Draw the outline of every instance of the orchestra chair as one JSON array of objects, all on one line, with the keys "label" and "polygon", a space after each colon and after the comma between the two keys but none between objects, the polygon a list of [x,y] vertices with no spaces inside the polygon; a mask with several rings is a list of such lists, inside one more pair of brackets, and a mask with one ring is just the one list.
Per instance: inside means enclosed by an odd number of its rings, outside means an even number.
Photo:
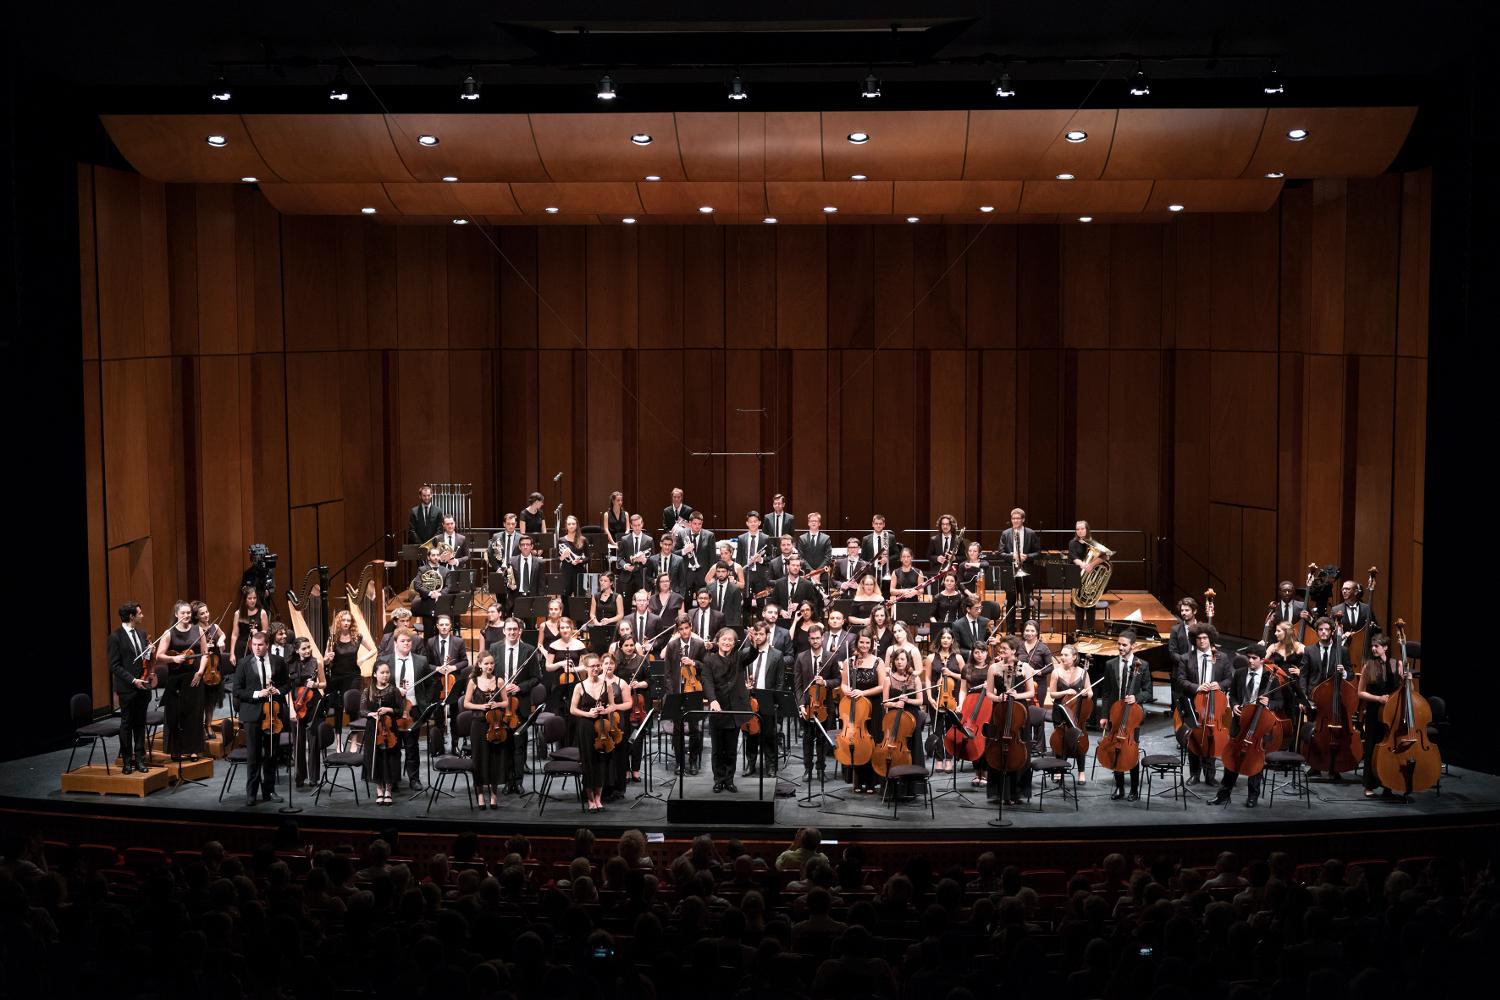
[{"label": "orchestra chair", "polygon": [[[353,733],[346,735],[344,747],[334,751],[335,731],[330,720],[323,720],[318,726],[316,741],[323,755],[319,781],[315,792],[314,805],[318,803],[322,792],[326,786],[332,796],[334,788],[344,788],[353,792],[356,806],[359,804],[358,784],[362,779],[362,770],[365,757],[363,750],[348,750],[348,743]],[[349,770],[351,780],[348,786],[338,784],[334,773],[339,769]],[[368,784],[366,790],[368,796]]]},{"label": "orchestra chair", "polygon": [[[445,779],[455,788],[459,777],[464,779],[470,811],[474,809],[473,787],[471,777],[475,769],[474,758],[451,755],[439,755],[435,758],[428,756],[428,804],[424,815],[429,814],[439,794],[452,794],[442,789]],[[455,724],[460,732],[468,732],[473,720],[473,711],[465,710],[458,713]],[[431,777],[435,770],[437,777],[435,781]]]},{"label": "orchestra chair", "polygon": [[554,780],[560,781],[565,790],[568,779],[573,779],[581,812],[588,812],[582,784],[583,767],[577,758],[577,749],[570,747],[559,748],[572,751],[573,759],[565,759],[551,748],[566,741],[568,726],[564,717],[553,714],[540,717],[543,731],[542,736],[547,752],[547,759],[543,765],[539,804],[539,816],[544,812],[550,787]]},{"label": "orchestra chair", "polygon": [[[538,725],[543,739],[549,747],[548,756],[552,759],[578,762],[580,758],[578,748],[566,744],[567,738],[567,724],[568,716],[560,716],[544,711],[538,719]],[[547,721],[549,717],[562,719],[564,723],[561,738],[555,740],[548,737]],[[532,705],[545,704],[546,698],[546,688],[539,684],[532,689]]]},{"label": "orchestra chair", "polygon": [[1044,803],[1049,784],[1048,778],[1058,778],[1065,801],[1071,793],[1076,812],[1079,808],[1077,789],[1077,778],[1072,761],[1051,756],[1042,756],[1031,759],[1032,770],[1040,776],[1036,783],[1038,804],[1038,812],[1044,811]]},{"label": "orchestra chair", "polygon": [[1304,799],[1307,807],[1311,808],[1311,790],[1305,776],[1307,761],[1302,754],[1291,751],[1271,751],[1266,754],[1266,760],[1263,776],[1263,784],[1269,783],[1268,808],[1273,808],[1277,786],[1282,783],[1275,780],[1278,776],[1289,777],[1293,794]]},{"label": "orchestra chair", "polygon": [[1179,743],[1175,752],[1168,754],[1144,754],[1140,766],[1144,774],[1146,786],[1146,807],[1149,811],[1153,792],[1155,779],[1171,779],[1170,789],[1173,795],[1181,800],[1185,811],[1188,809],[1188,797],[1185,779],[1186,753],[1185,747]]},{"label": "orchestra chair", "polygon": [[92,721],[92,704],[90,696],[85,693],[78,693],[70,698],[70,712],[75,728],[75,738],[65,773],[74,770],[73,761],[77,750],[86,740],[91,749],[85,766],[91,765],[96,745],[101,750],[107,775],[111,773],[106,740],[111,737],[120,739],[123,721],[115,716],[96,722]]},{"label": "orchestra chair", "polygon": [[899,791],[900,782],[907,780],[920,783],[925,803],[929,809],[930,817],[935,819],[935,807],[930,778],[925,766],[913,764],[888,766],[882,792],[882,802],[888,801],[892,805],[893,811],[892,818],[896,819],[899,815],[900,796]]},{"label": "orchestra chair", "polygon": [[[1431,712],[1431,721],[1427,728],[1428,742],[1441,746],[1451,724],[1446,708],[1446,701],[1437,695],[1426,696]],[[1441,778],[1453,777],[1457,778],[1463,776],[1450,774],[1448,757],[1444,756],[1442,763]],[[1436,789],[1440,795],[1440,781]],[[1416,644],[1408,643],[1408,647]]]},{"label": "orchestra chair", "polygon": [[156,683],[151,702],[148,706],[145,721],[145,734],[146,744],[148,748],[152,745],[153,738],[164,724],[165,715],[161,705],[161,700],[167,679],[168,669],[165,664],[160,664],[155,667]]},{"label": "orchestra chair", "polygon": [[[249,751],[247,746],[243,741],[240,745],[235,747],[225,754],[223,760],[228,765],[218,798],[219,803],[223,801],[224,796],[239,768],[247,764]],[[248,731],[245,735],[246,740],[253,737]]]},{"label": "orchestra chair", "polygon": [[343,713],[349,720],[347,724],[342,727],[347,733],[365,729],[368,720],[361,715],[360,709],[362,694],[358,687],[357,687],[344,692],[343,699]]}]

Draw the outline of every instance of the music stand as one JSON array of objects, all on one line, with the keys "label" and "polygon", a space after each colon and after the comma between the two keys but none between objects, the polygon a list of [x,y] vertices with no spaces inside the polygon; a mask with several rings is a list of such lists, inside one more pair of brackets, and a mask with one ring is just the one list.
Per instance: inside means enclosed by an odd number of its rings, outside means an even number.
[{"label": "music stand", "polygon": [[399,554],[400,559],[404,561],[415,562],[423,562],[426,558],[426,550],[419,544],[408,543],[402,545]]},{"label": "music stand", "polygon": [[[554,537],[552,532],[527,532],[524,537],[529,537],[533,543],[533,554],[540,557],[545,557],[544,554],[550,552],[553,547]],[[517,550],[519,553],[519,541]]]},{"label": "music stand", "polygon": [[[954,728],[965,729],[961,719],[953,710],[944,708],[937,711],[935,720],[937,725],[939,745],[943,745],[944,736]],[[976,805],[957,785],[957,778],[959,771],[958,763],[961,758],[953,757],[955,767],[949,772],[952,777],[951,788],[934,795],[934,802],[950,795],[956,797],[962,805],[972,808]]]},{"label": "music stand", "polygon": [[587,634],[588,640],[587,645],[590,650],[601,655],[606,652],[615,638],[616,628],[615,624],[601,625],[596,625],[589,628]]},{"label": "music stand", "polygon": [[[533,706],[530,713],[520,726],[513,731],[510,738],[514,740],[519,736],[530,739],[532,733],[535,729],[534,723],[545,708],[545,703]],[[523,805],[526,799],[539,795],[536,785],[537,768],[530,768],[531,779],[531,791],[522,793],[517,802]],[[532,758],[536,759],[535,747],[532,747]]]},{"label": "music stand", "polygon": [[860,602],[847,598],[838,598],[828,602],[825,612],[825,619],[827,614],[833,611],[838,611],[842,613],[847,620],[851,613],[859,609],[860,604],[869,603],[874,602]]},{"label": "music stand", "polygon": [[533,619],[545,616],[549,595],[517,595],[514,599],[512,611],[513,616],[524,619]]},{"label": "music stand", "polygon": [[915,601],[899,601],[894,604],[893,611],[893,620],[902,622],[908,625],[919,627],[924,624],[930,624],[933,618],[933,606],[931,602]]},{"label": "music stand", "polygon": [[445,580],[445,585],[454,593],[474,590],[474,571],[470,569],[451,569]]},{"label": "music stand", "polygon": [[[665,802],[665,796],[653,792],[654,766],[651,753],[643,751],[643,789],[635,797],[635,801],[631,806],[632,810],[645,799],[653,799]],[[648,737],[661,709],[655,706],[647,714],[628,738],[628,749],[632,750],[642,741]]]},{"label": "music stand", "polygon": [[[454,636],[459,634],[459,620],[463,614],[467,613],[472,601],[472,592],[468,590],[451,592],[440,595],[436,602],[436,618],[447,614],[454,623]],[[424,638],[436,638],[436,632],[433,636],[428,636]]]},{"label": "music stand", "polygon": [[[817,802],[813,802],[812,780],[807,781],[806,795],[797,802],[798,808],[822,808],[824,798],[829,798],[842,802],[846,799],[839,794],[826,792],[826,767],[817,769],[818,790],[816,794],[818,798]],[[836,744],[828,729],[815,720],[806,720],[807,725],[812,726],[830,748],[836,749]],[[804,762],[810,770],[811,761]],[[837,768],[838,762],[836,756],[834,762]]]}]

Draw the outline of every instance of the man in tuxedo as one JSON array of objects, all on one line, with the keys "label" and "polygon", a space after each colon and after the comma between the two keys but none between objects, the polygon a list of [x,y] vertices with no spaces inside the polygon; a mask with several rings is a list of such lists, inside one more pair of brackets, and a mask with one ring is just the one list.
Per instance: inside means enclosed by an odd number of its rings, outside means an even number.
[{"label": "man in tuxedo", "polygon": [[447,544],[453,551],[441,560],[451,567],[461,564],[467,559],[469,552],[466,535],[456,532],[456,518],[450,514],[445,514],[442,520],[441,529],[436,545],[441,546]]},{"label": "man in tuxedo", "polygon": [[705,581],[709,570],[715,560],[715,534],[703,527],[704,517],[702,511],[695,510],[689,515],[687,531],[684,536],[683,558],[687,566],[688,586],[695,589],[701,586]]},{"label": "man in tuxedo", "polygon": [[[1118,655],[1105,661],[1103,675],[1096,689],[1099,699],[1099,716],[1104,732],[1108,735],[1108,719],[1116,703],[1123,701],[1129,704],[1136,704],[1149,689],[1151,682],[1150,670],[1146,663],[1134,655],[1134,647],[1137,637],[1133,631],[1127,629],[1117,637]],[[1129,794],[1125,793],[1125,773],[1115,772],[1112,800],[1126,799],[1137,802],[1140,770],[1138,763],[1129,773]]]},{"label": "man in tuxedo", "polygon": [[1274,640],[1276,626],[1282,622],[1299,623],[1303,617],[1306,607],[1304,602],[1295,599],[1296,589],[1292,581],[1284,580],[1278,584],[1278,599],[1270,610],[1264,627],[1262,641],[1267,645]]},{"label": "man in tuxedo", "polygon": [[655,581],[663,574],[667,575],[671,582],[671,589],[680,595],[686,595],[689,584],[689,576],[683,558],[675,552],[675,536],[664,532],[658,543],[659,549],[657,554],[648,559],[646,565],[647,589],[654,590]]},{"label": "man in tuxedo", "polygon": [[697,591],[695,598],[695,605],[689,613],[694,633],[707,642],[711,642],[724,625],[723,615],[712,608],[712,593],[706,587]]},{"label": "man in tuxedo", "polygon": [[[1000,565],[1010,564],[1017,570],[1024,569],[1028,574],[1032,574],[1032,567],[1028,564],[1040,554],[1039,539],[1035,531],[1024,526],[1025,512],[1019,507],[1010,512],[1010,527],[1001,532],[999,556]],[[1017,579],[1012,575],[1006,590],[1006,597],[1011,609],[1007,617],[1007,630],[1019,632],[1021,622],[1030,617],[1030,602],[1035,583],[1035,575]],[[1011,616],[1016,616],[1013,628]]]},{"label": "man in tuxedo", "polygon": [[1318,641],[1305,646],[1304,666],[1299,674],[1298,681],[1304,693],[1310,697],[1313,690],[1333,673],[1342,671],[1344,677],[1349,674],[1349,665],[1346,651],[1336,638],[1333,620],[1329,617],[1318,618],[1315,627]]},{"label": "man in tuxedo", "polygon": [[643,520],[640,514],[631,514],[629,521],[629,531],[617,540],[617,568],[620,574],[621,593],[630,593],[649,588],[646,576],[646,565],[655,546],[654,539],[643,531]]},{"label": "man in tuxedo", "polygon": [[883,584],[889,580],[892,568],[899,563],[902,546],[896,537],[895,532],[887,529],[885,516],[877,513],[872,516],[872,531],[862,538],[860,552],[861,557],[873,566],[879,580]]},{"label": "man in tuxedo", "polygon": [[857,586],[860,578],[867,572],[871,570],[872,564],[861,557],[861,543],[857,538],[849,537],[846,543],[845,555],[833,560],[832,571],[832,582],[836,588],[840,597],[849,597]]},{"label": "man in tuxedo", "polygon": [[[1199,692],[1216,691],[1226,698],[1233,674],[1231,655],[1214,649],[1215,631],[1207,625],[1198,625],[1190,633],[1193,649],[1187,656],[1178,661],[1172,684],[1177,700],[1178,710],[1184,724],[1176,736],[1185,745],[1194,723],[1202,723],[1192,703]],[[1212,787],[1217,786],[1215,757],[1210,747],[1208,752],[1200,756],[1188,751],[1189,775],[1188,784],[1204,783]]]},{"label": "man in tuxedo", "polygon": [[825,729],[834,721],[831,711],[828,721],[821,723],[809,717],[806,712],[811,687],[823,686],[826,705],[829,689],[836,688],[840,682],[838,659],[828,654],[824,647],[824,627],[816,622],[808,630],[809,649],[798,655],[793,668],[793,691],[796,697],[800,716],[803,720],[803,740],[804,782],[809,781],[815,767],[821,781],[825,772],[828,748],[827,741],[813,729],[819,726]]},{"label": "man in tuxedo", "polygon": [[[665,688],[668,695],[682,695],[682,670],[684,657],[689,660],[700,670],[708,645],[693,633],[690,618],[684,613],[677,617],[675,635],[666,642],[661,659],[663,664]],[[691,777],[700,773],[703,738],[699,716],[689,720],[667,718],[672,724],[673,751],[680,770]]]},{"label": "man in tuxedo", "polygon": [[679,522],[685,522],[688,510],[684,502],[684,491],[680,488],[672,488],[671,493],[671,502],[661,511],[661,530],[663,534],[671,534],[677,531],[679,527]]},{"label": "man in tuxedo", "polygon": [[504,570],[519,553],[520,540],[522,535],[518,527],[517,516],[513,513],[506,513],[504,517],[502,531],[491,537],[487,553],[487,563],[491,571],[503,574]]},{"label": "man in tuxedo", "polygon": [[[435,680],[429,675],[428,657],[413,652],[414,634],[407,628],[395,632],[392,651],[379,657],[376,662],[376,666],[383,662],[390,666],[392,682],[413,704],[412,715],[414,721],[435,699]],[[422,791],[419,764],[419,749],[416,728],[398,732],[397,737],[405,757],[405,772],[412,791]]]},{"label": "man in tuxedo", "polygon": [[762,608],[759,620],[765,623],[768,631],[768,641],[772,646],[782,653],[783,658],[790,662],[793,656],[794,645],[790,631],[780,623],[779,613],[780,609],[776,604],[769,602]]},{"label": "man in tuxedo", "polygon": [[[441,560],[437,546],[427,549],[426,561],[412,581],[411,588],[415,593],[411,608],[413,615],[422,620],[424,636],[431,637],[435,632],[436,621],[439,598],[451,591],[449,583],[451,568]],[[433,586],[434,574],[436,574],[436,586]]]},{"label": "man in tuxedo", "polygon": [[275,790],[277,737],[260,731],[263,714],[273,702],[280,705],[284,725],[288,717],[283,692],[289,685],[284,661],[269,654],[267,636],[258,631],[251,635],[248,654],[237,663],[233,685],[239,704],[238,713],[245,732],[247,752],[246,771],[246,806],[254,806],[258,800],[281,801]]},{"label": "man in tuxedo", "polygon": [[831,538],[821,531],[821,513],[811,511],[807,516],[808,530],[797,539],[796,546],[798,554],[802,560],[805,571],[810,575],[816,574],[818,570],[827,568],[833,557]]},{"label": "man in tuxedo", "polygon": [[[531,707],[531,693],[535,685],[540,682],[540,670],[535,646],[522,640],[522,628],[519,619],[509,618],[502,627],[502,639],[488,647],[488,652],[495,657],[495,673],[503,683],[509,678],[504,690],[506,696],[514,694],[520,699],[522,717],[529,715]],[[506,778],[506,792],[520,795],[525,752],[524,740],[508,739],[501,744],[501,772]]]},{"label": "man in tuxedo", "polygon": [[[1353,580],[1343,582],[1341,590],[1342,602],[1331,609],[1330,614],[1336,624],[1342,621],[1343,641],[1346,654],[1353,649],[1358,648],[1362,663],[1369,655],[1369,639],[1377,630],[1369,604],[1359,601],[1359,587]],[[1356,648],[1355,643],[1362,644]]]},{"label": "man in tuxedo", "polygon": [[436,690],[440,692],[448,676],[454,676],[453,688],[445,702],[446,708],[434,717],[433,721],[440,752],[445,727],[451,733],[453,753],[457,755],[460,734],[457,727],[457,719],[469,673],[466,644],[462,636],[454,634],[451,616],[444,614],[436,618],[436,634],[426,641],[426,654],[438,673],[435,678]]},{"label": "man in tuxedo", "polygon": [[707,585],[711,595],[710,606],[720,614],[724,625],[738,629],[743,625],[744,604],[743,595],[739,588],[730,578],[728,565],[720,561],[713,567],[712,576]]},{"label": "man in tuxedo", "polygon": [[771,509],[764,519],[764,527],[767,534],[773,538],[779,538],[783,535],[792,535],[795,531],[795,515],[786,509],[786,501],[783,494],[778,493],[773,495],[771,502]]},{"label": "man in tuxedo", "polygon": [[[786,686],[786,662],[779,651],[770,645],[767,629],[762,621],[750,625],[747,636],[753,657],[747,666],[747,679],[752,690],[780,691]],[[774,702],[764,698],[758,705],[760,717],[760,733],[753,735],[746,733],[744,741],[745,755],[744,777],[754,773],[759,759],[763,754],[767,772],[773,775],[777,773],[779,764],[777,715]]]},{"label": "man in tuxedo", "polygon": [[424,484],[419,490],[419,503],[410,510],[409,517],[407,539],[408,543],[420,545],[441,532],[443,515],[433,503],[433,492],[430,486]]},{"label": "man in tuxedo", "polygon": [[528,536],[522,535],[519,541],[519,554],[511,561],[511,571],[516,581],[515,592],[517,596],[532,597],[541,593],[544,575],[543,561],[533,552],[532,539]]},{"label": "man in tuxedo", "polygon": [[938,533],[930,536],[928,550],[928,576],[936,576],[939,570],[963,558],[965,554],[958,549],[959,543],[955,519],[950,514],[942,514],[937,521]]},{"label": "man in tuxedo", "polygon": [[120,628],[110,633],[107,642],[107,660],[112,686],[118,698],[121,713],[120,750],[123,774],[147,770],[149,763],[145,741],[145,722],[155,675],[153,670],[149,672],[149,679],[142,679],[143,667],[150,664],[150,641],[144,630],[144,617],[142,606],[135,602],[127,602],[119,607]]},{"label": "man in tuxedo", "polygon": [[[700,678],[704,688],[703,697],[710,712],[743,712],[749,710],[749,691],[746,668],[754,658],[750,650],[737,650],[735,635],[725,629],[717,637],[715,646],[704,657]],[[738,747],[738,726],[745,720],[737,715],[716,717],[709,720],[712,731],[712,765],[715,782],[713,790],[735,792],[734,770]]]},{"label": "man in tuxedo", "polygon": [[802,562],[800,557],[792,556],[787,563],[788,575],[776,581],[771,594],[771,601],[781,608],[780,617],[783,622],[789,625],[795,617],[798,605],[805,600],[812,602],[815,617],[821,617],[823,602],[821,590],[802,575]]},{"label": "man in tuxedo", "polygon": [[658,638],[658,633],[664,629],[667,623],[662,621],[660,617],[650,611],[650,594],[644,589],[637,589],[632,596],[632,606],[622,621],[629,624],[635,637],[638,651],[647,655],[657,652],[665,646],[666,637]]},{"label": "man in tuxedo", "polygon": [[795,544],[795,539],[790,535],[775,537],[774,542],[778,548],[778,553],[769,559],[768,568],[768,576],[771,583],[787,575],[787,561],[796,555],[799,559]]},{"label": "man in tuxedo", "polygon": [[[1231,737],[1238,739],[1242,730],[1238,710],[1242,706],[1259,703],[1270,712],[1282,712],[1287,708],[1285,689],[1279,688],[1275,677],[1264,665],[1265,647],[1260,645],[1254,645],[1245,650],[1243,656],[1235,658],[1235,667],[1230,687],[1230,704],[1236,713],[1231,722]],[[1226,764],[1222,785],[1211,804],[1222,805],[1229,801],[1238,776]],[[1249,793],[1246,806],[1253,809],[1257,803],[1262,785],[1262,774],[1258,772],[1248,779]]]},{"label": "man in tuxedo", "polygon": [[771,537],[761,530],[761,518],[759,512],[752,510],[746,515],[746,531],[735,538],[737,559],[745,570],[746,588],[751,596],[767,588],[770,582],[769,562],[773,554],[770,549]]},{"label": "man in tuxedo", "polygon": [[1192,643],[1189,631],[1197,625],[1196,615],[1199,607],[1198,602],[1190,596],[1185,596],[1177,602],[1178,620],[1170,630],[1167,647],[1169,655],[1175,660],[1179,660],[1192,651]]},{"label": "man in tuxedo", "polygon": [[951,624],[956,644],[966,658],[968,653],[978,646],[984,646],[988,643],[990,620],[982,615],[983,603],[976,597],[969,600],[964,617]]}]

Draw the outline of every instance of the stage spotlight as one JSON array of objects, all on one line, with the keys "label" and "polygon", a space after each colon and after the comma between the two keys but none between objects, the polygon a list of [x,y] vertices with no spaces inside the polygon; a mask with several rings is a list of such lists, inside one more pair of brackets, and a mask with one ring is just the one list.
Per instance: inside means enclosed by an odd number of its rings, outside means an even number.
[{"label": "stage spotlight", "polygon": [[742,80],[740,76],[736,75],[730,83],[730,91],[727,96],[729,100],[740,101],[749,99],[749,94],[744,88]]},{"label": "stage spotlight", "polygon": [[477,101],[480,97],[480,83],[471,75],[465,78],[459,98],[466,101]]},{"label": "stage spotlight", "polygon": [[596,94],[597,99],[604,101],[611,101],[617,98],[613,83],[609,75],[607,74],[600,79]]},{"label": "stage spotlight", "polygon": [[1168,207],[1169,212],[1176,213],[1182,212],[1184,210],[1185,206],[1181,204],[1170,204]]},{"label": "stage spotlight", "polygon": [[835,206],[824,206],[822,210],[825,214],[835,214],[839,209]]},{"label": "stage spotlight", "polygon": [[863,174],[854,174],[849,178],[853,181],[863,181],[867,179],[867,175]]},{"label": "stage spotlight", "polygon": [[468,224],[468,220],[464,218],[453,218],[451,222],[455,225],[464,225]]},{"label": "stage spotlight", "polygon": [[920,218],[916,216],[909,216],[905,219],[909,223],[918,223],[920,220]]},{"label": "stage spotlight", "polygon": [[994,206],[984,205],[979,207],[980,212],[986,214],[995,212]]},{"label": "stage spotlight", "polygon": [[714,212],[714,207],[705,205],[698,208],[698,212],[702,214],[710,214]]},{"label": "stage spotlight", "polygon": [[1075,179],[1075,175],[1071,173],[1060,173],[1056,175],[1056,179],[1060,181],[1069,181]]},{"label": "stage spotlight", "polygon": [[1137,66],[1129,81],[1129,95],[1136,97],[1149,96],[1151,92],[1149,81],[1141,66],[1139,60]]},{"label": "stage spotlight", "polygon": [[634,217],[625,217],[622,219],[622,223],[627,224],[635,224],[638,220]]},{"label": "stage spotlight", "polygon": [[646,175],[644,179],[649,182],[656,182],[661,180],[660,175],[651,174],[653,175]]},{"label": "stage spotlight", "polygon": [[1280,179],[1285,177],[1285,173],[1282,171],[1268,171],[1264,176],[1268,179]]},{"label": "stage spotlight", "polygon": [[1090,223],[1094,220],[1092,216],[1085,215],[1077,217],[1080,223]]},{"label": "stage spotlight", "polygon": [[232,94],[222,74],[220,74],[217,78],[210,95],[212,101],[219,102],[227,102],[231,100]]},{"label": "stage spotlight", "polygon": [[773,216],[768,216],[763,219],[763,224],[776,224],[778,220]]},{"label": "stage spotlight", "polygon": [[1016,96],[1016,92],[1013,87],[1011,77],[1008,72],[1003,72],[998,79],[992,81],[995,96],[1001,98],[1012,98]]},{"label": "stage spotlight", "polygon": [[258,178],[254,176],[245,176],[240,179],[244,183],[256,183],[258,180]]},{"label": "stage spotlight", "polygon": [[861,94],[861,97],[865,99],[875,99],[881,96],[880,82],[872,73],[865,78]]},{"label": "stage spotlight", "polygon": [[453,183],[458,181],[460,179],[456,176],[452,175],[445,175],[440,179],[444,182],[449,183]]},{"label": "stage spotlight", "polygon": [[546,214],[558,214],[560,210],[557,206],[548,206],[543,209]]},{"label": "stage spotlight", "polygon": [[346,102],[349,98],[349,92],[341,70],[336,73],[330,88],[328,98],[332,101]]}]

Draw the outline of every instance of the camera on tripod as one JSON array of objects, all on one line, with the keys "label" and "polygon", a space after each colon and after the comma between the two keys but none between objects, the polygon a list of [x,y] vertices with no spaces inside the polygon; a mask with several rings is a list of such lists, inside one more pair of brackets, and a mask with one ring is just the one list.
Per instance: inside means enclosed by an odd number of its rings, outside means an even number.
[{"label": "camera on tripod", "polygon": [[275,590],[274,571],[279,557],[263,543],[253,543],[248,550],[250,565],[242,575],[242,587],[253,587],[258,593],[261,607],[266,607]]}]

